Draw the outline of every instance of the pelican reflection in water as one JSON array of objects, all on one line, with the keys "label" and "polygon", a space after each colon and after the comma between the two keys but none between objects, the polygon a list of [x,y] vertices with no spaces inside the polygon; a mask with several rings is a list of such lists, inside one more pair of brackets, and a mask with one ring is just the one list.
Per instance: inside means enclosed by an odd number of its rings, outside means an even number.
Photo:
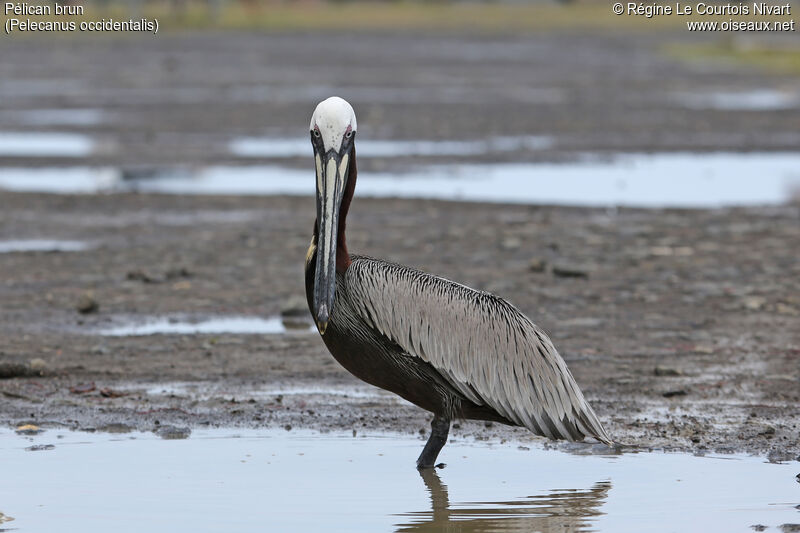
[{"label": "pelican reflection in water", "polygon": [[412,519],[412,523],[399,525],[396,531],[400,533],[413,532],[442,532],[451,531],[479,533],[528,533],[532,532],[553,533],[568,533],[585,531],[590,528],[592,519],[603,514],[600,509],[606,500],[611,486],[611,482],[599,482],[589,489],[565,489],[553,490],[546,494],[530,496],[511,501],[457,503],[451,507],[447,487],[440,479],[435,469],[421,469],[419,472],[430,494],[431,511],[403,513],[402,516]]}]

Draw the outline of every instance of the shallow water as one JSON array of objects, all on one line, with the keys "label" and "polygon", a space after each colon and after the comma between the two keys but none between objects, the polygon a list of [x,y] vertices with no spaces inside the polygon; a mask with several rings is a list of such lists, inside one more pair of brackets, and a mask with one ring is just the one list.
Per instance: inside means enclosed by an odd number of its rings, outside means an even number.
[{"label": "shallow water", "polygon": [[278,396],[301,396],[305,398],[317,396],[336,397],[335,403],[342,405],[351,401],[360,401],[366,399],[379,399],[385,403],[412,405],[407,401],[392,393],[371,386],[335,385],[322,386],[310,384],[305,385],[265,386],[258,384],[251,385],[240,383],[233,385],[222,383],[196,382],[171,382],[169,383],[136,383],[129,386],[117,386],[121,390],[143,390],[145,394],[152,396],[167,396],[190,397],[199,401],[228,396],[240,398],[271,400]]},{"label": "shallow water", "polygon": [[[421,140],[409,141],[387,140],[358,140],[357,154],[359,158],[392,157],[425,156],[460,156],[481,155],[510,152],[543,150],[552,147],[554,143],[552,138],[545,136],[524,136],[520,137],[496,137],[485,140],[461,141],[441,141]],[[240,137],[229,142],[229,150],[235,155],[242,157],[274,158],[285,157],[311,157],[312,151],[308,138],[287,139],[259,137]]]},{"label": "shallow water", "polygon": [[800,107],[800,93],[790,92],[762,89],[764,90],[740,91],[723,91],[704,93],[696,93],[682,94],[679,99],[688,107],[694,109],[711,109],[725,111],[771,111],[791,109]]},{"label": "shallow water", "polygon": [[193,320],[185,317],[141,317],[130,319],[126,323],[99,330],[96,333],[103,336],[144,336],[160,334],[180,334],[185,335],[200,334],[277,334],[292,331],[308,332],[313,330],[313,325],[309,322],[304,320],[275,317],[264,318],[255,316],[219,316]]},{"label": "shallow water", "polygon": [[33,239],[25,240],[0,240],[0,253],[33,252],[75,252],[84,251],[90,248],[90,244],[83,241],[61,240]]},{"label": "shallow water", "polygon": [[[403,174],[373,173],[358,177],[357,194],[363,197],[394,197],[532,204],[542,203],[597,206],[620,205],[651,207],[716,207],[730,205],[752,205],[781,203],[787,201],[800,185],[800,153],[758,154],[684,154],[624,155],[608,159],[586,158],[578,162],[555,164],[500,164],[436,165],[417,168]],[[310,195],[314,193],[314,183],[309,170],[290,169],[277,166],[254,167],[214,167],[191,176],[183,175],[139,182],[136,186],[143,191],[180,194],[275,194]]]},{"label": "shallow water", "polygon": [[0,156],[5,157],[87,157],[91,152],[95,143],[87,136],[71,133],[27,132],[7,132],[0,132]]},{"label": "shallow water", "polygon": [[0,169],[0,188],[12,191],[65,194],[93,194],[112,190],[120,181],[120,173],[116,169],[104,167],[100,168],[86,167],[56,167],[34,168],[6,167]]},{"label": "shallow water", "polygon": [[[570,163],[513,163],[416,166],[403,173],[382,172],[359,175],[356,195],[363,197],[394,197],[511,203],[599,206],[676,207],[701,208],[740,205],[781,204],[800,191],[800,152],[786,153],[714,153],[626,154],[605,158],[590,154]],[[272,165],[242,166],[217,166],[191,171],[167,171],[144,179],[123,179],[121,171],[107,168],[76,168],[67,172],[59,168],[0,168],[0,188],[24,191],[75,193],[134,191],[174,194],[277,195],[314,195],[313,168],[301,169]]]},{"label": "shallow water", "polygon": [[[412,465],[424,441],[392,434],[361,437],[301,430],[195,430],[187,440],[164,440],[152,434],[90,434],[53,430],[31,437],[16,436],[11,430],[0,430],[0,461],[4,465],[2,497],[0,512],[15,519],[2,525],[21,533],[49,531],[104,532],[108,531],[279,532],[337,531],[358,532],[407,531],[544,532],[585,531],[751,531],[750,526],[761,523],[772,528],[799,521],[800,486],[794,479],[799,464],[766,464],[762,459],[738,456],[702,457],[680,454],[649,453],[616,455],[576,454],[544,450],[533,444],[489,444],[467,441],[450,442],[439,457],[449,465],[445,469],[420,475]],[[55,445],[50,449],[25,451],[35,445]]]}]

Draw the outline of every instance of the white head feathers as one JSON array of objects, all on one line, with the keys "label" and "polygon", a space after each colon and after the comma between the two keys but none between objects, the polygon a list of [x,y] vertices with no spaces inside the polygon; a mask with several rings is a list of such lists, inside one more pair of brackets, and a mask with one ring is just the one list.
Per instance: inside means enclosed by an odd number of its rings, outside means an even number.
[{"label": "white head feathers", "polygon": [[347,101],[339,97],[334,96],[323,101],[318,104],[312,116],[310,126],[311,131],[318,129],[321,135],[325,151],[332,149],[339,151],[343,139],[348,130],[355,132],[357,128],[356,116],[352,107]]}]

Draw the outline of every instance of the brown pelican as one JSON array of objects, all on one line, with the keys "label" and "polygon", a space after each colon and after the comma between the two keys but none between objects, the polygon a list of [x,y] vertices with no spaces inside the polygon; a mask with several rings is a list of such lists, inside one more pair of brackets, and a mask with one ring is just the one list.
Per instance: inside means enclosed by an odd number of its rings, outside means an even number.
[{"label": "brown pelican", "polygon": [[611,446],[611,440],[547,335],[511,304],[496,296],[395,263],[348,253],[345,237],[345,224],[357,178],[355,139],[357,128],[355,113],[348,102],[333,96],[317,105],[309,125],[316,169],[316,223],[306,259],[305,279],[308,304],[323,340],[332,355],[348,371],[368,383],[390,391],[434,414],[431,435],[418,459],[417,468],[432,468],[447,437],[453,417],[492,421],[525,427],[536,434],[553,439],[581,440],[587,435]]}]

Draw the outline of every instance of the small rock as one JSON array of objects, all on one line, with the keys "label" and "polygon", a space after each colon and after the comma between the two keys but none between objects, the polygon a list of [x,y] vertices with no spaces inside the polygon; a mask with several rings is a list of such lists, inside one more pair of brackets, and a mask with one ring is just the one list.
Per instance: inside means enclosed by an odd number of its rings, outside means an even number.
[{"label": "small rock", "polygon": [[35,358],[30,361],[29,365],[31,371],[38,375],[44,375],[47,365],[46,361],[40,358]]},{"label": "small rock", "polygon": [[700,344],[702,345],[695,345],[692,351],[696,353],[705,354],[712,354],[714,353],[714,349],[712,346],[708,345],[704,345]]},{"label": "small rock", "polygon": [[757,525],[753,525],[749,526],[755,531],[762,532],[760,531],[765,531],[767,528],[767,526],[760,524],[755,524]]},{"label": "small rock", "polygon": [[786,523],[777,527],[784,533],[796,533],[800,532],[800,524],[796,523]]},{"label": "small rock", "polygon": [[36,435],[45,431],[38,426],[31,424],[24,424],[19,426],[15,430],[15,432],[20,435]]},{"label": "small rock", "polygon": [[51,450],[55,448],[55,446],[51,444],[42,444],[40,445],[33,445],[25,448],[26,451],[42,451]]},{"label": "small rock", "polygon": [[309,314],[307,300],[306,298],[295,294],[286,299],[281,308],[281,315],[285,317],[305,317]]},{"label": "small rock", "polygon": [[775,435],[776,431],[775,427],[772,426],[767,424],[762,425],[762,430],[757,435],[762,436],[771,437]]},{"label": "small rock", "polygon": [[662,395],[663,397],[668,398],[682,396],[684,396],[688,394],[686,390],[676,390],[664,392]]},{"label": "small rock", "polygon": [[530,448],[526,446],[521,446],[520,444],[517,449],[521,451],[529,451],[530,449]]},{"label": "small rock", "polygon": [[521,238],[513,237],[507,237],[502,241],[501,245],[502,249],[511,250],[519,249],[522,244]]},{"label": "small rock", "polygon": [[752,310],[760,310],[765,305],[767,300],[765,298],[758,296],[751,296],[743,299],[742,305],[745,309]]},{"label": "small rock", "polygon": [[133,427],[126,424],[120,423],[112,423],[107,425],[99,427],[98,429],[105,432],[114,434],[118,434],[129,433],[133,431]]},{"label": "small rock", "polygon": [[75,307],[78,312],[82,314],[88,314],[97,312],[99,309],[99,304],[93,297],[92,292],[87,292],[80,297]]},{"label": "small rock", "polygon": [[181,278],[189,278],[193,276],[193,273],[183,266],[179,268],[173,268],[166,271],[165,276],[167,280],[171,280]]},{"label": "small rock", "polygon": [[684,374],[679,370],[674,368],[663,366],[656,366],[653,373],[657,376],[671,376],[669,377],[680,376]]},{"label": "small rock", "polygon": [[284,428],[286,431],[290,431],[292,430],[292,426],[290,424],[286,424],[284,427]]},{"label": "small rock", "polygon": [[167,440],[175,440],[186,439],[190,436],[191,432],[190,428],[186,427],[178,427],[170,425],[161,425],[153,432],[161,438]]},{"label": "small rock", "polygon": [[92,347],[90,351],[92,355],[106,355],[109,353],[109,349],[107,347],[100,345],[94,345],[96,346]]},{"label": "small rock", "polygon": [[139,281],[143,283],[158,283],[159,281],[151,276],[146,272],[142,269],[137,269],[126,272],[126,279],[130,281]]},{"label": "small rock", "polygon": [[539,258],[534,258],[529,261],[528,267],[530,272],[540,273],[545,271],[548,263],[544,260]]},{"label": "small rock", "polygon": [[568,278],[581,278],[585,279],[589,277],[589,272],[585,269],[576,266],[562,265],[554,265],[552,269],[553,275],[557,277]]},{"label": "small rock", "polygon": [[31,375],[33,372],[29,365],[26,365],[22,363],[6,362],[0,362],[0,379],[7,379],[19,377],[25,377]]},{"label": "small rock", "polygon": [[788,462],[793,459],[793,454],[787,451],[781,450],[771,450],[767,455],[767,460],[771,463],[779,463]]}]

